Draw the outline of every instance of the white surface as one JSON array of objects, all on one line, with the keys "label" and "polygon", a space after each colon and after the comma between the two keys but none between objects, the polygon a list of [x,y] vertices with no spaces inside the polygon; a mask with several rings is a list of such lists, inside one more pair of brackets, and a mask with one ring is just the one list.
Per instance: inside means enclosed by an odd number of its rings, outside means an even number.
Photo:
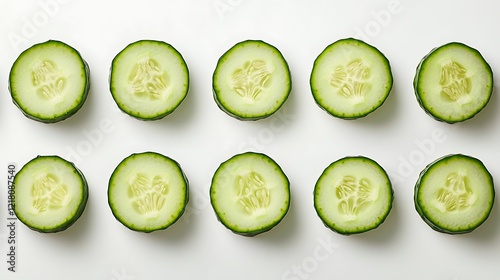
[{"label": "white surface", "polygon": [[[0,182],[0,279],[303,279],[429,279],[442,280],[497,279],[499,272],[500,250],[499,206],[495,206],[488,221],[471,234],[454,236],[435,233],[418,216],[413,207],[413,187],[419,172],[429,162],[447,153],[464,153],[480,158],[499,182],[499,101],[496,95],[479,115],[463,124],[449,125],[432,120],[418,106],[412,90],[412,79],[418,62],[432,48],[451,41],[461,41],[481,51],[495,73],[500,72],[498,1],[420,1],[386,0],[345,1],[223,0],[193,1],[79,1],[70,0],[2,1],[0,11]],[[38,154],[57,154],[75,162],[84,173],[90,185],[90,196],[86,210],[80,220],[64,233],[40,234],[17,223],[17,273],[7,272],[7,163],[15,162],[20,166]],[[252,238],[234,235],[218,222],[209,203],[208,190],[213,173],[220,163],[235,154],[247,150],[265,152],[280,164],[291,181],[292,207],[281,224],[268,233]],[[7,87],[9,68],[23,49],[48,39],[62,40],[79,50],[91,67],[92,88],[86,104],[75,116],[61,123],[46,125],[25,118],[11,102]],[[131,153],[146,150],[158,151],[175,159],[182,165],[190,181],[191,198],[186,214],[168,230],[150,234],[132,232],[115,220],[107,204],[106,190],[109,177],[118,162]],[[354,36],[367,41],[380,49],[390,59],[394,77],[394,88],[386,103],[374,113],[363,119],[349,122],[331,117],[315,105],[308,82],[313,60],[327,45],[338,39]],[[111,60],[127,43],[146,38],[168,41],[185,57],[190,71],[191,81],[189,96],[174,113],[159,121],[142,123],[121,113],[112,100],[107,82]],[[217,59],[232,45],[244,39],[262,39],[280,49],[289,63],[293,79],[292,95],[276,115],[258,122],[240,122],[221,112],[212,99],[211,78]],[[395,193],[394,207],[385,223],[379,229],[357,236],[340,236],[324,227],[313,209],[312,191],[317,178],[330,162],[348,155],[365,155],[379,162],[392,177]],[[11,42],[14,36],[22,43]]]}]

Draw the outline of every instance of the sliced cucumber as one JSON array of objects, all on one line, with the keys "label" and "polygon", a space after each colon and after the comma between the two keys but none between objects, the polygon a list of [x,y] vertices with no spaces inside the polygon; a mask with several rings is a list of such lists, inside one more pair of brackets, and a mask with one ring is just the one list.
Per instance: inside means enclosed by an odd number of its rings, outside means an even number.
[{"label": "sliced cucumber", "polygon": [[210,197],[213,208],[218,219],[222,224],[233,232],[245,236],[253,236],[268,231],[280,223],[288,211],[290,202],[290,193],[289,180],[277,163],[265,154],[246,152],[232,157],[219,166],[213,177],[210,189]]},{"label": "sliced cucumber", "polygon": [[221,110],[233,117],[242,120],[256,120],[268,117],[277,111],[287,99],[291,90],[291,79],[289,67],[283,56],[279,50],[273,46],[265,42],[257,40],[247,40],[236,44],[220,57],[213,75],[213,85],[214,99]]},{"label": "sliced cucumber", "polygon": [[161,154],[153,152],[145,152],[130,155],[120,162],[110,177],[108,188],[108,202],[113,214],[117,220],[133,231],[148,232],[165,229],[175,223],[184,213],[188,200],[188,180],[178,163],[172,159]]},{"label": "sliced cucumber", "polygon": [[493,76],[492,71],[489,65],[478,51],[464,44],[456,42],[452,42],[434,49],[421,60],[416,70],[414,81],[414,89],[417,100],[425,112],[437,120],[449,123],[454,123],[464,121],[473,117],[485,107],[490,99],[493,88]]},{"label": "sliced cucumber", "polygon": [[155,120],[160,119],[171,113],[180,105],[187,95],[189,87],[189,72],[185,61],[180,53],[171,45],[162,41],[146,40],[141,40],[130,44],[117,54],[113,60],[110,72],[110,90],[116,103],[121,110],[132,117],[143,120]]},{"label": "sliced cucumber", "polygon": [[361,156],[355,157],[346,157],[338,160],[330,164],[323,172],[316,183],[314,191],[314,206],[317,213],[320,218],[327,227],[336,232],[346,235],[362,233],[376,228],[384,222],[389,213],[392,208],[393,196],[393,192],[392,185],[388,176],[384,169],[376,162],[368,158]]},{"label": "sliced cucumber", "polygon": [[87,97],[90,85],[89,79],[90,73],[89,67],[78,51],[63,42],[52,40],[34,45],[21,53],[12,66],[9,77],[9,89],[13,102],[23,113],[28,118],[46,123],[54,123],[65,119],[75,114],[83,105]]},{"label": "sliced cucumber", "polygon": [[58,156],[38,156],[24,165],[16,175],[14,181],[15,194],[14,203],[14,210],[17,217],[21,222],[30,228],[37,231],[47,233],[59,232],[65,230],[75,223],[82,214],[86,206],[88,198],[88,187],[87,182],[82,172],[72,163],[65,160]]},{"label": "sliced cucumber", "polygon": [[379,108],[386,100],[392,88],[393,80],[390,64],[387,58],[376,48],[362,41],[351,38],[336,41],[325,48],[315,60],[310,78],[310,85],[313,96],[319,107],[335,117],[346,119],[354,119],[364,117]]},{"label": "sliced cucumber", "polygon": [[416,210],[425,222],[434,230],[445,233],[454,234],[471,232],[479,226],[488,218],[494,203],[495,192],[492,176],[481,161],[472,157],[460,154],[451,154],[438,159],[426,166],[420,174],[415,186],[414,201]]}]

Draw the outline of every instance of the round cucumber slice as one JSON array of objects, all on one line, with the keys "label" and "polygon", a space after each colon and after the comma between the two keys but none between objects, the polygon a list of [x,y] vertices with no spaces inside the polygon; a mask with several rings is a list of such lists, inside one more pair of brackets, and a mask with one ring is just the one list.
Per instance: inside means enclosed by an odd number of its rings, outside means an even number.
[{"label": "round cucumber slice", "polygon": [[392,208],[393,196],[393,192],[392,185],[388,176],[384,169],[376,162],[371,159],[361,156],[347,157],[338,160],[330,164],[323,172],[316,183],[314,191],[314,207],[319,217],[327,227],[336,232],[345,235],[356,234],[366,232],[375,229],[384,222],[389,213]]},{"label": "round cucumber slice", "polygon": [[130,44],[117,54],[113,60],[110,72],[110,90],[113,98],[120,109],[127,114],[140,120],[156,120],[164,117],[171,113],[180,105],[187,95],[189,87],[189,73],[187,65],[181,54],[171,45],[162,41],[146,40],[141,40]]},{"label": "round cucumber slice", "polygon": [[131,230],[147,233],[168,228],[180,218],[184,212],[188,201],[188,180],[178,163],[172,159],[161,154],[153,152],[144,152],[130,155],[120,162],[111,175],[108,186],[108,203],[116,219]]},{"label": "round cucumber slice", "polygon": [[425,222],[433,229],[440,232],[452,234],[467,233],[472,231],[482,224],[488,217],[494,204],[495,191],[492,176],[482,162],[476,158],[460,154],[451,154],[438,159],[426,166],[422,171],[416,183],[414,193],[414,201],[416,210]]},{"label": "round cucumber slice", "polygon": [[451,123],[461,122],[469,119],[473,117],[485,107],[489,101],[493,90],[493,76],[492,69],[482,56],[480,52],[462,43],[452,42],[434,49],[423,58],[417,67],[413,85],[416,97],[418,102],[425,112],[436,120]]},{"label": "round cucumber slice", "polygon": [[219,221],[232,232],[245,236],[253,236],[270,230],[282,221],[289,209],[290,199],[290,193],[289,180],[276,162],[265,154],[250,152],[236,155],[221,164],[217,169],[212,179],[210,190],[210,197],[212,206]]},{"label": "round cucumber slice", "polygon": [[88,198],[88,187],[87,182],[82,172],[72,163],[65,160],[58,156],[38,156],[24,165],[15,176],[14,181],[14,189],[15,193],[14,204],[14,210],[17,217],[21,222],[33,230],[45,233],[52,233],[66,230],[68,228],[77,221],[84,211]]},{"label": "round cucumber slice", "polygon": [[280,51],[273,46],[265,42],[257,40],[247,40],[236,44],[220,57],[213,75],[213,92],[216,103],[222,111],[235,118],[241,120],[256,120],[268,117],[274,113],[282,106],[289,96],[291,89],[291,77],[288,65]]},{"label": "round cucumber slice", "polygon": [[390,64],[387,58],[376,48],[362,41],[351,38],[339,40],[329,45],[319,54],[314,63],[310,78],[310,85],[313,96],[318,106],[333,116],[344,119],[355,119],[367,116],[381,106],[387,98],[392,88],[393,80]]},{"label": "round cucumber slice", "polygon": [[46,123],[54,123],[65,119],[75,114],[83,105],[87,97],[90,85],[89,77],[90,73],[89,67],[77,50],[62,42],[53,40],[34,45],[21,53],[12,66],[9,77],[9,89],[13,102],[23,113],[27,118]]}]

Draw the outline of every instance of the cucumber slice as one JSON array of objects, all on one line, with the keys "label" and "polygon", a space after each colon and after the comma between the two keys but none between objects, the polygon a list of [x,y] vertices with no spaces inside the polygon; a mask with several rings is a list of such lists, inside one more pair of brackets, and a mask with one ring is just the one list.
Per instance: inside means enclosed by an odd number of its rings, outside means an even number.
[{"label": "cucumber slice", "polygon": [[438,159],[426,166],[422,171],[416,183],[414,193],[414,201],[416,210],[423,220],[433,229],[440,232],[452,234],[467,233],[472,231],[482,224],[488,217],[494,204],[495,191],[492,176],[480,160],[466,155],[458,154],[451,154]]},{"label": "cucumber slice", "polygon": [[54,123],[65,119],[75,114],[83,105],[87,97],[90,85],[89,77],[90,73],[88,65],[77,50],[62,42],[53,40],[34,45],[21,53],[12,66],[9,77],[9,89],[13,102],[23,113],[27,118],[46,123]]},{"label": "cucumber slice", "polygon": [[356,234],[366,232],[375,229],[384,222],[389,213],[392,208],[393,196],[393,192],[392,185],[388,176],[384,169],[376,162],[371,159],[361,156],[347,157],[338,160],[330,164],[323,172],[316,183],[314,191],[314,207],[319,217],[325,225],[325,226],[338,233],[345,235]]},{"label": "cucumber slice", "polygon": [[220,57],[213,75],[213,92],[216,103],[222,111],[235,118],[241,120],[256,120],[268,117],[274,113],[282,106],[289,96],[291,89],[291,79],[289,67],[283,56],[279,50],[273,46],[265,42],[257,40],[247,40],[236,44]]},{"label": "cucumber slice", "polygon": [[454,123],[464,121],[473,117],[483,109],[489,101],[493,90],[493,75],[492,70],[489,65],[478,51],[464,44],[456,42],[452,42],[434,49],[422,59],[417,67],[413,85],[416,97],[419,104],[427,114],[439,121],[443,121],[449,123]]},{"label": "cucumber slice", "polygon": [[289,209],[290,199],[290,193],[289,180],[279,165],[267,155],[253,152],[246,152],[232,157],[219,166],[213,177],[210,189],[210,197],[212,206],[219,221],[232,232],[245,236],[254,236],[270,230],[282,221]]},{"label": "cucumber slice", "polygon": [[161,154],[153,152],[144,152],[130,155],[120,162],[110,177],[108,188],[108,203],[116,219],[131,230],[148,233],[154,231],[165,229],[175,223],[184,213],[188,200],[188,180],[178,163],[172,159]]},{"label": "cucumber slice", "polygon": [[112,62],[109,81],[112,97],[120,109],[127,114],[140,120],[155,120],[160,119],[171,113],[180,105],[187,95],[189,87],[189,72],[185,61],[180,53],[171,45],[162,41],[146,40],[141,40],[130,44],[115,56]]},{"label": "cucumber slice", "polygon": [[87,182],[83,174],[73,163],[69,162],[58,156],[38,156],[25,164],[15,176],[14,181],[14,189],[15,193],[14,204],[14,210],[17,217],[21,222],[31,229],[37,231],[45,233],[52,233],[66,230],[68,228],[77,221],[84,211],[88,198],[88,187]]},{"label": "cucumber slice", "polygon": [[387,58],[376,48],[362,41],[351,38],[336,41],[325,48],[315,60],[310,78],[310,85],[313,96],[318,106],[333,116],[344,119],[354,119],[364,117],[379,108],[386,100],[392,88],[393,80],[390,64]]}]

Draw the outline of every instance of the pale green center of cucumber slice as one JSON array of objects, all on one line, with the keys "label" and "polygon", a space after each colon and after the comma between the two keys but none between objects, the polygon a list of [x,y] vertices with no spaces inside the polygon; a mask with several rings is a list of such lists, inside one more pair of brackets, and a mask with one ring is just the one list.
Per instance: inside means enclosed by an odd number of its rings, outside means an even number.
[{"label": "pale green center of cucumber slice", "polygon": [[231,76],[232,85],[232,89],[239,95],[248,103],[253,103],[258,96],[263,90],[269,86],[269,82],[271,77],[271,73],[265,61],[256,59],[258,60],[246,61],[241,68],[236,69]]},{"label": "pale green center of cucumber slice", "polygon": [[469,103],[472,100],[470,95],[471,89],[471,83],[470,79],[467,75],[467,70],[455,61],[451,61],[441,66],[441,77],[440,81],[441,89],[441,93],[450,100],[456,102],[461,105]]},{"label": "pale green center of cucumber slice", "polygon": [[357,180],[356,177],[347,175],[343,177],[342,181],[336,186],[335,191],[336,196],[338,199],[338,211],[345,216],[346,220],[355,220],[359,214],[363,212],[369,204],[377,200],[378,196],[378,188],[373,187],[368,179],[363,177]]},{"label": "pale green center of cucumber slice", "polygon": [[36,93],[45,100],[49,100],[55,103],[57,103],[62,100],[63,96],[63,91],[67,84],[66,80],[58,66],[55,62],[48,60],[41,60],[36,63],[32,69],[32,83],[35,88]]},{"label": "pale green center of cucumber slice", "polygon": [[369,84],[367,81],[370,76],[370,69],[363,60],[354,60],[345,65],[346,66],[341,65],[335,68],[331,76],[330,83],[332,86],[339,89],[339,93],[348,98],[355,104],[364,103],[364,96],[366,95]]},{"label": "pale green center of cucumber slice", "polygon": [[156,217],[165,205],[166,198],[168,191],[168,181],[164,178],[158,175],[151,177],[146,174],[138,173],[133,175],[129,182],[129,196],[132,200],[133,208],[139,213],[145,216],[152,217]]},{"label": "pale green center of cucumber slice", "polygon": [[35,214],[60,209],[68,204],[68,193],[67,186],[61,182],[60,178],[56,175],[51,173],[44,172],[40,172],[37,176],[33,184],[31,189],[33,197],[32,206],[32,213]]},{"label": "pale green center of cucumber slice", "polygon": [[438,189],[436,203],[436,207],[439,211],[443,212],[458,212],[463,211],[469,209],[473,205],[476,200],[477,196],[473,193],[471,189],[467,184],[466,176],[465,172],[454,172],[449,174],[446,178],[444,186]]},{"label": "pale green center of cucumber slice", "polygon": [[235,185],[237,189],[237,201],[243,208],[245,212],[250,215],[257,215],[264,214],[270,203],[270,190],[267,186],[262,176],[258,172],[252,171],[242,175],[238,175],[235,180]]},{"label": "pale green center of cucumber slice", "polygon": [[169,78],[166,72],[162,69],[160,64],[155,60],[147,56],[138,60],[138,61],[132,69],[128,79],[130,91],[134,96],[156,100],[165,98],[168,94]]}]

